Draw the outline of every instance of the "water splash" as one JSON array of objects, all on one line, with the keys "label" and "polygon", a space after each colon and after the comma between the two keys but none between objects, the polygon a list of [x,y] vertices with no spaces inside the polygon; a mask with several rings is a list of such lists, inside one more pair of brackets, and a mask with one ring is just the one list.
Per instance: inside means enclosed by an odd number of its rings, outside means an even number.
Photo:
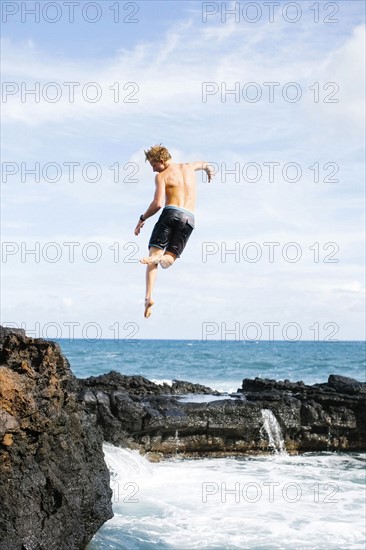
[{"label": "water splash", "polygon": [[179,432],[177,429],[175,432],[175,439],[174,437],[175,445],[175,457],[176,459],[178,455],[179,439]]},{"label": "water splash", "polygon": [[[300,545],[302,550],[337,550],[341,548],[364,549],[364,520],[365,514],[364,481],[365,454],[306,453],[294,456],[244,456],[231,460],[224,458],[206,458],[199,460],[162,461],[152,464],[132,450],[116,448],[108,444],[103,444],[108,464],[113,463],[120,489],[113,499],[114,518],[104,525],[88,546],[88,550],[118,550],[135,548],[141,550],[180,550],[204,548],[229,549],[273,549],[292,550]],[[240,490],[240,505],[233,490],[237,482]],[[245,511],[245,533],[243,529],[243,511]],[[202,499],[206,487],[207,503]],[[319,495],[319,507],[315,503]],[[263,436],[268,440],[263,427]],[[223,494],[227,500],[223,504]]]},{"label": "water splash", "polygon": [[104,443],[103,448],[105,460],[111,474],[112,479],[128,480],[149,477],[152,473],[152,464],[136,450],[131,450],[129,449],[116,447],[109,443]]},{"label": "water splash", "polygon": [[271,410],[267,409],[262,409],[261,411],[263,422],[263,428],[267,435],[270,447],[274,450],[275,454],[287,455],[284,441],[281,428],[275,416]]}]

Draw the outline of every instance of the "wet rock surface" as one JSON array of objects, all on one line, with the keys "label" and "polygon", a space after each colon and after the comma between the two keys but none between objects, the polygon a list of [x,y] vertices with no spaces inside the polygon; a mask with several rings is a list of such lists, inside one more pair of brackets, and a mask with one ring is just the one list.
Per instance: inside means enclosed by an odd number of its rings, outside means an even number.
[{"label": "wet rock surface", "polygon": [[103,435],[101,430],[84,410],[84,404],[77,401],[78,382],[71,372],[69,364],[56,343],[26,337],[24,331],[0,327],[0,550],[70,550],[84,548],[103,523],[112,516],[109,476],[102,451]]},{"label": "wet rock surface", "polygon": [[306,385],[302,382],[279,381],[266,379],[244,379],[235,399],[229,399],[225,395],[221,400],[198,402],[181,401],[178,396],[187,394],[218,395],[209,388],[182,381],[172,386],[155,384],[141,377],[127,377],[113,372],[102,376],[79,380],[80,395],[94,421],[102,427],[105,439],[112,443],[138,449],[143,452],[160,453],[165,456],[180,453],[193,456],[224,455],[270,451],[268,437],[263,428],[263,410],[270,410],[275,416],[282,431],[287,450],[294,452],[313,451],[357,451],[366,449],[366,385],[346,377],[331,375],[325,384]]}]

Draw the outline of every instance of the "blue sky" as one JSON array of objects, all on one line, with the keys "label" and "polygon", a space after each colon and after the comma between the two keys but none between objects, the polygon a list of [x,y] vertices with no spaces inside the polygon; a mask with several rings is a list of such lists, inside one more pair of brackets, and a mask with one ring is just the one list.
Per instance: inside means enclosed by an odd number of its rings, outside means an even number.
[{"label": "blue sky", "polygon": [[[297,2],[297,9],[284,1],[274,8],[274,21],[270,23],[265,3],[256,2],[258,22],[245,21],[256,17],[247,2],[226,3],[227,8],[238,6],[237,22],[229,14],[223,23],[222,2],[119,2],[121,21],[113,23],[116,2],[94,2],[87,16],[102,15],[94,24],[82,19],[82,10],[89,2],[75,6],[75,21],[69,23],[66,3],[57,2],[60,21],[50,24],[57,11],[40,12],[40,23],[21,11],[24,3],[4,2],[15,14],[2,17],[2,70],[6,93],[2,105],[2,322],[37,330],[40,336],[67,336],[73,323],[75,336],[96,336],[111,338],[117,325],[123,340],[135,326],[137,338],[201,338],[208,322],[219,329],[214,337],[224,339],[234,326],[242,340],[249,322],[259,329],[258,338],[267,339],[269,323],[276,327],[275,339],[297,337],[300,329],[302,339],[326,339],[337,326],[335,339],[362,339],[364,335],[363,301],[364,297],[364,162],[364,2],[319,2],[319,23],[314,22],[314,2]],[[160,142],[169,148],[176,162],[207,160],[219,169],[211,185],[198,175],[197,226],[181,259],[170,270],[158,273],[153,317],[143,319],[144,269],[136,260],[144,255],[156,216],[147,222],[139,238],[132,235],[136,222],[152,198],[155,177],[144,161],[143,149]],[[39,103],[30,95],[20,94],[39,85]],[[25,171],[38,163],[41,181]],[[74,102],[69,101],[70,81],[74,83]],[[218,11],[203,22],[204,11]],[[75,163],[74,178],[70,178],[69,163]],[[136,23],[123,22],[126,17],[137,19]],[[237,94],[225,95],[225,90],[236,90]],[[24,252],[33,249],[38,250],[33,256]],[[74,249],[74,261],[70,260],[71,245]],[[261,94],[255,103],[253,93]],[[118,164],[119,176],[113,179]]]}]

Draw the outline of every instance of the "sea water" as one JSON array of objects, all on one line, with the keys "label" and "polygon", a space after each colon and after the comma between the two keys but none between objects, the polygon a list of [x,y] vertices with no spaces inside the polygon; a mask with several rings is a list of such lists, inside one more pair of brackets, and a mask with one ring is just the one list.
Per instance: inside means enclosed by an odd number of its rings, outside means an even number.
[{"label": "sea water", "polygon": [[322,549],[347,550],[364,548],[365,499],[363,488],[366,456],[355,452],[349,455],[328,453],[293,456],[280,455],[259,457],[189,460],[174,459],[152,464],[136,452],[104,444],[105,458],[112,474],[114,518],[105,524],[89,546],[89,550],[124,549],[134,550],[169,549],[246,549],[257,550],[280,549]]},{"label": "sea water", "polygon": [[366,381],[365,342],[306,342],[228,341],[134,340],[65,340],[58,340],[70,363],[74,374],[79,377],[95,376],[115,370],[128,375],[141,375],[157,382],[169,381],[173,379],[184,380],[204,384],[220,391],[234,391],[241,386],[243,378],[260,377],[296,381],[301,380],[309,384],[326,382],[329,374],[338,374],[355,378],[361,381]]},{"label": "sea water", "polygon": [[[150,463],[137,452],[104,444],[105,458],[111,473],[114,517],[101,528],[88,547],[89,550],[133,550],[248,549],[252,550],[291,549],[348,550],[365,549],[365,453],[308,453],[290,457],[281,446],[282,439],[276,419],[268,409],[263,409],[261,431],[267,435],[273,454],[264,456],[190,460],[177,457],[157,463]],[[361,342],[257,342],[143,341],[132,342],[107,340],[93,342],[82,340],[60,340],[60,346],[69,360],[74,374],[79,377],[94,376],[114,370],[130,375],[137,374],[159,382],[179,379],[208,385],[214,389],[230,392],[241,386],[242,379],[255,377],[298,380],[311,384],[327,381],[329,374],[339,374],[365,381],[365,344]]]}]

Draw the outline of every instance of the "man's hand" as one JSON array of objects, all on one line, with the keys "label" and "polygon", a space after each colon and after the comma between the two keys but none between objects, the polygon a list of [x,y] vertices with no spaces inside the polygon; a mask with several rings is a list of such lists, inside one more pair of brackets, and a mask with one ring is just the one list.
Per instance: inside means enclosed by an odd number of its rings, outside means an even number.
[{"label": "man's hand", "polygon": [[139,235],[140,231],[144,225],[145,222],[141,220],[139,220],[134,231],[134,233],[137,237]]},{"label": "man's hand", "polygon": [[207,165],[205,169],[206,172],[208,177],[208,181],[209,183],[214,175],[214,172],[213,171],[209,165]]},{"label": "man's hand", "polygon": [[214,170],[207,162],[203,161],[195,161],[197,162],[189,163],[192,167],[194,171],[197,171],[201,170],[205,171],[208,177],[208,182],[210,182],[215,174]]}]

